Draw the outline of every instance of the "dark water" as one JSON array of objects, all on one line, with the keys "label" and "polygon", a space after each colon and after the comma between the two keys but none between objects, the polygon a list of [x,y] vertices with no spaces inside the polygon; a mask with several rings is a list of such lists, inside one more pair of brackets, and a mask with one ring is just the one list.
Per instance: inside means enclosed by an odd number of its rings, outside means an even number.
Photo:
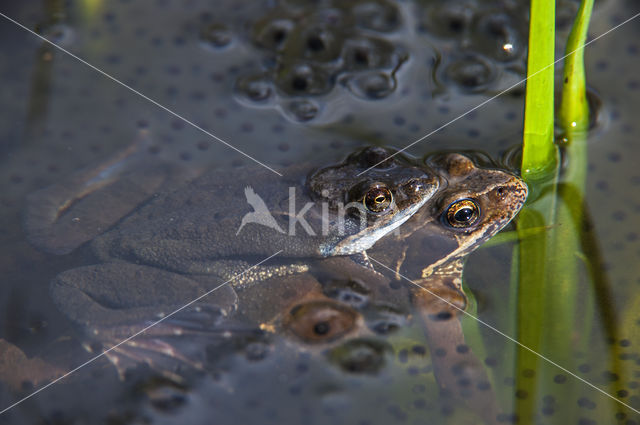
[{"label": "dark water", "polygon": [[[436,130],[525,77],[527,5],[520,2],[248,1],[76,1],[64,2],[14,2],[2,5],[0,12],[41,33],[79,57],[276,170],[308,160],[321,165],[344,158],[358,146],[373,144],[402,147]],[[433,372],[430,349],[408,306],[397,302],[395,308],[368,319],[367,327],[378,321],[396,329],[320,348],[268,333],[238,331],[226,344],[215,338],[202,343],[211,352],[205,372],[186,371],[180,383],[144,367],[121,380],[107,359],[98,360],[1,415],[0,423],[358,423],[479,423],[479,410],[440,394]],[[1,235],[0,338],[18,347],[30,359],[39,359],[65,372],[89,359],[77,330],[49,299],[48,284],[59,272],[95,261],[83,251],[57,257],[37,251],[27,241],[23,225],[27,195],[131,145],[143,130],[154,142],[147,161],[169,161],[185,167],[238,168],[252,161],[3,18],[0,22],[0,70],[2,78],[0,129]],[[577,342],[572,353],[544,353],[550,360],[572,358],[570,371],[636,409],[640,409],[637,292],[640,281],[640,201],[636,111],[639,101],[640,22],[634,20],[586,48],[588,82],[598,100],[596,123],[590,136],[586,205],[607,285],[607,305],[616,312],[617,340],[608,342],[601,314],[582,310],[575,323],[591,322],[589,334],[566,335]],[[488,372],[506,423],[518,421],[517,403],[534,402],[538,423],[640,423],[640,415],[548,363],[540,362],[540,369],[514,372],[515,343],[467,317],[463,321],[467,341]],[[409,149],[416,157],[439,149],[482,150],[497,160],[521,141],[523,92],[521,85],[459,119]],[[465,268],[465,282],[476,299],[471,312],[507,335],[517,336],[510,284],[511,244],[476,250]],[[640,10],[634,1],[608,0],[596,3],[590,35],[596,37]],[[48,380],[20,379],[17,389],[0,382],[0,410],[38,389]],[[562,48],[577,2],[558,2],[558,45]],[[267,317],[260,292],[239,301],[246,317]],[[24,373],[20,362],[5,354],[2,369]],[[543,376],[534,394],[521,383]],[[614,371],[611,355],[619,359]]]}]

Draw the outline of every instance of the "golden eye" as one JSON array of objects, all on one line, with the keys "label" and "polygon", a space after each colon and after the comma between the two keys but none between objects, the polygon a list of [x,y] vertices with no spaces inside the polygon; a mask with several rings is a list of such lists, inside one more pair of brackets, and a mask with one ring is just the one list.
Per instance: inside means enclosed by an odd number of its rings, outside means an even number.
[{"label": "golden eye", "polygon": [[385,187],[381,184],[376,184],[370,188],[364,196],[363,203],[367,210],[377,213],[381,212],[385,210],[391,205],[393,198],[390,190]]},{"label": "golden eye", "polygon": [[446,219],[449,225],[456,228],[470,227],[476,223],[480,216],[480,210],[477,204],[472,199],[463,199],[453,203],[447,208],[446,215]]}]

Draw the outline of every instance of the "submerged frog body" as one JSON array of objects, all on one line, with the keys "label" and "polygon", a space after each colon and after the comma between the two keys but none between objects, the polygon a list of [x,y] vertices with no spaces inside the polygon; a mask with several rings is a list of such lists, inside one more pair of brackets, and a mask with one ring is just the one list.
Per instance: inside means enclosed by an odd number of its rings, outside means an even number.
[{"label": "submerged frog body", "polygon": [[[105,327],[156,319],[226,281],[238,287],[270,278],[304,272],[309,268],[300,259],[362,253],[388,232],[399,226],[420,208],[438,188],[439,178],[428,170],[398,156],[368,170],[393,152],[373,147],[354,152],[342,163],[314,171],[313,165],[296,165],[283,170],[284,178],[261,168],[238,168],[232,171],[210,170],[179,183],[166,180],[164,167],[148,170],[122,166],[131,157],[117,158],[98,171],[91,170],[33,195],[28,209],[27,226],[32,241],[41,248],[55,253],[68,253],[88,240],[93,253],[102,263],[70,270],[57,276],[51,287],[52,297],[62,311],[95,334]],[[217,299],[223,299],[224,313],[235,309],[235,297],[230,285],[217,291]],[[148,174],[153,178],[152,186],[132,185],[134,198],[128,197],[127,187]],[[278,252],[279,263],[250,268],[254,264]],[[266,214],[272,219],[271,225],[245,219],[252,214]],[[100,202],[102,195],[108,200],[107,204]],[[121,179],[112,177],[116,171]]]}]

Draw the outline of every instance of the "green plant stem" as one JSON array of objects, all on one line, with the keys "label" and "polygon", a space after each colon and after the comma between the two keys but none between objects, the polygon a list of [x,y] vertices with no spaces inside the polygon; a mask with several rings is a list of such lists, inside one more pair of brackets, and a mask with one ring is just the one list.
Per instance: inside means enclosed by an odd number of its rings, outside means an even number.
[{"label": "green plant stem", "polygon": [[[576,351],[575,343],[588,340],[589,318],[578,323],[580,259],[583,223],[582,219],[583,197],[586,174],[586,130],[589,122],[582,51],[591,7],[592,0],[584,0],[567,45],[568,58],[565,65],[561,113],[566,135],[568,164],[562,175],[562,185],[557,184],[561,176],[556,163],[556,147],[553,140],[553,66],[537,74],[538,70],[553,62],[553,48],[544,37],[536,36],[545,26],[555,24],[553,16],[543,3],[532,0],[527,89],[522,172],[536,198],[521,213],[517,228],[521,236],[530,235],[533,228],[547,227],[548,231],[521,239],[518,284],[518,337],[523,344],[540,353],[551,355],[556,362],[570,370],[576,370],[577,364],[573,356]],[[523,420],[532,422],[539,412],[538,400],[552,388],[558,371],[530,352],[518,349],[517,364],[517,387],[527,392],[527,398],[516,401],[516,411]],[[555,419],[563,423],[574,417],[572,387],[577,383],[569,378],[559,392],[554,394],[559,405],[566,406],[556,412]],[[519,376],[526,369],[536,370],[535,379],[524,379]]]},{"label": "green plant stem", "polygon": [[580,7],[569,37],[565,51],[566,56],[564,65],[562,98],[560,112],[560,122],[567,133],[588,131],[589,119],[588,101],[586,95],[586,83],[584,61],[584,45],[586,37],[594,0],[582,0]]},{"label": "green plant stem", "polygon": [[[531,5],[524,130],[521,174],[530,186],[530,196],[550,177],[555,183],[557,164],[557,150],[553,142],[554,108],[554,67],[549,65],[553,63],[555,58],[555,0],[531,0]],[[545,227],[552,222],[554,206],[547,201],[545,207],[540,210],[527,206],[521,211],[518,221],[518,231],[522,238],[520,244],[520,258],[518,262],[518,274],[517,301],[517,339],[528,347],[539,352],[544,337],[542,324],[544,317],[544,292],[546,287],[545,270],[545,256],[547,252],[546,233],[531,235],[531,229]],[[516,387],[526,392],[528,397],[516,399],[514,408],[521,420],[528,423],[536,416],[538,395],[540,388],[538,379],[524,379],[522,373],[526,370],[539,371],[543,369],[540,358],[529,351],[518,347],[516,351]],[[555,184],[550,187],[555,191]],[[530,237],[524,238],[526,232]]]},{"label": "green plant stem", "polygon": [[528,51],[524,133],[522,163],[522,174],[526,181],[540,178],[553,172],[556,167],[557,150],[553,143],[554,101],[554,69],[553,65],[555,57],[555,2],[551,0],[532,0]]}]

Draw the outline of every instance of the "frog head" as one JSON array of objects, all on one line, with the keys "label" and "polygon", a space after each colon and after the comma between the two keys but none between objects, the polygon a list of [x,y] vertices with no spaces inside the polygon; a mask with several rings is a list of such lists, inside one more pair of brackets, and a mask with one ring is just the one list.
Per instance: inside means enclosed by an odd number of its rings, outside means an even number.
[{"label": "frog head", "polygon": [[506,171],[477,165],[480,159],[457,153],[439,153],[428,156],[424,163],[441,177],[441,186],[435,195],[401,228],[399,234],[382,240],[378,256],[399,273],[412,279],[427,279],[448,276],[461,281],[462,261],[473,251],[494,235],[513,219],[525,202],[528,190],[526,184],[518,177]]},{"label": "frog head", "polygon": [[340,164],[320,169],[309,177],[307,186],[313,198],[325,206],[323,211],[328,213],[328,218],[322,223],[326,237],[320,247],[320,251],[323,256],[346,255],[362,252],[371,247],[378,240],[405,222],[427,202],[438,189],[440,182],[439,176],[427,167],[421,166],[407,157],[395,154],[394,150],[377,147],[367,147],[350,155]]}]

